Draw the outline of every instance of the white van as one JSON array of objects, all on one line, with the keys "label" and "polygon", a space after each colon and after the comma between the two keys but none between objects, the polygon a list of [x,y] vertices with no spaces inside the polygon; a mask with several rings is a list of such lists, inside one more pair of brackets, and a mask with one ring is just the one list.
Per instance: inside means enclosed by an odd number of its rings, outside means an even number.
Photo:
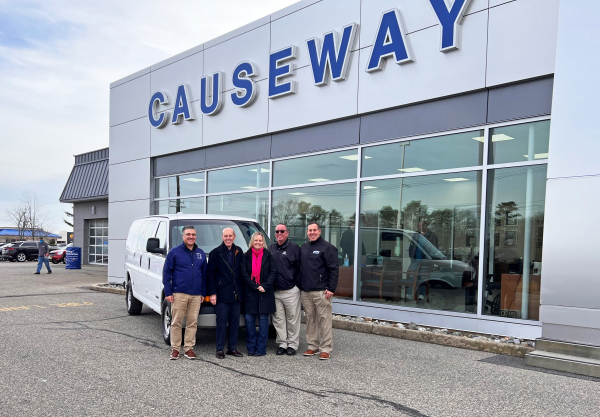
[{"label": "white van", "polygon": [[[250,238],[254,232],[263,232],[268,242],[268,237],[259,224],[253,219],[229,216],[176,214],[149,216],[137,219],[132,224],[127,237],[124,267],[127,311],[131,315],[139,315],[144,304],[162,316],[162,325],[164,342],[170,345],[170,327],[171,319],[170,304],[165,299],[162,277],[163,266],[168,251],[182,243],[182,231],[184,226],[191,225],[196,229],[197,237],[196,243],[208,256],[210,252],[222,243],[222,229],[233,228],[236,236],[234,243],[245,252],[248,248]],[[209,301],[202,303],[198,320],[198,328],[216,328],[216,318],[213,305]],[[245,325],[242,313],[239,325]]]}]

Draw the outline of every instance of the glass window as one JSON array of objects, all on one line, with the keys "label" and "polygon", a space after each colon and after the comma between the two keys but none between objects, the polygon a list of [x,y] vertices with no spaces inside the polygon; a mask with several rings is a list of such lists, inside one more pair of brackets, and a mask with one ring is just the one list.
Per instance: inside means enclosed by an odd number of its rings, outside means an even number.
[{"label": "glass window", "polygon": [[490,130],[491,143],[489,149],[489,163],[493,164],[528,161],[548,158],[550,121],[542,121],[538,122],[494,128]]},{"label": "glass window", "polygon": [[160,178],[155,180],[155,198],[175,197],[193,195],[200,195],[204,194],[204,189],[205,173],[203,172],[190,174],[182,175],[165,178]]},{"label": "glass window", "polygon": [[252,190],[259,188],[265,188],[269,186],[269,178],[270,172],[269,163],[253,165],[210,171],[208,174],[208,193],[218,193],[232,191]]},{"label": "glass window", "polygon": [[546,165],[541,166],[523,167],[492,170],[488,172],[488,185],[486,251],[485,265],[484,314],[524,319],[539,320],[540,293],[547,169]]},{"label": "glass window", "polygon": [[361,220],[359,238],[360,260],[358,300],[421,308],[475,313],[477,289],[476,264],[478,256],[480,220],[481,172],[464,172],[455,174],[433,175],[362,182],[361,187]]},{"label": "glass window", "polygon": [[155,202],[155,214],[176,214],[180,212],[184,214],[204,214],[204,197],[198,197],[194,198],[186,198],[170,200],[161,200]]},{"label": "glass window", "polygon": [[[89,235],[89,244],[87,248],[88,252],[88,260],[90,263],[101,264],[108,264],[108,256],[96,256],[99,255],[108,255],[108,226],[108,219],[93,219],[89,221],[89,227],[88,231]],[[131,247],[131,241],[132,236],[128,236],[127,246]],[[139,221],[136,225],[135,221],[132,226],[132,230],[139,227]]]},{"label": "glass window", "polygon": [[363,148],[362,177],[403,174],[434,170],[465,167],[483,165],[483,146],[484,130],[430,138],[414,140]]},{"label": "glass window", "polygon": [[268,223],[268,191],[262,191],[264,192],[236,194],[232,195],[209,196],[207,199],[207,214],[214,214],[236,216],[258,220],[256,221],[266,230]]},{"label": "glass window", "polygon": [[356,149],[345,151],[278,161],[273,162],[274,177],[273,180],[273,186],[282,186],[298,184],[307,184],[319,182],[332,181],[356,178],[358,154]]},{"label": "glass window", "polygon": [[307,241],[306,232],[309,223],[315,221],[320,225],[323,238],[338,248],[338,257],[340,265],[340,272],[338,286],[335,292],[337,298],[352,299],[353,294],[354,260],[354,234],[353,230],[355,217],[356,197],[356,183],[350,183],[312,187],[308,187],[273,191],[272,224],[272,231],[279,222],[285,224],[290,232],[289,239],[300,245]]},{"label": "glass window", "polygon": [[160,243],[159,242],[159,247],[161,247],[166,248],[167,226],[166,222],[160,222],[155,237],[159,239]]}]

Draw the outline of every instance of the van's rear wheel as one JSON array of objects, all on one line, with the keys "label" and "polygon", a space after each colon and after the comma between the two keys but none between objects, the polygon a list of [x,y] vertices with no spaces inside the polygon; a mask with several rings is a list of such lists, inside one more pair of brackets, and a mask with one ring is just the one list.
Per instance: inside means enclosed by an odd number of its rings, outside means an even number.
[{"label": "van's rear wheel", "polygon": [[140,301],[135,298],[132,292],[131,282],[129,280],[126,287],[126,302],[127,310],[129,315],[140,315],[143,305]]}]

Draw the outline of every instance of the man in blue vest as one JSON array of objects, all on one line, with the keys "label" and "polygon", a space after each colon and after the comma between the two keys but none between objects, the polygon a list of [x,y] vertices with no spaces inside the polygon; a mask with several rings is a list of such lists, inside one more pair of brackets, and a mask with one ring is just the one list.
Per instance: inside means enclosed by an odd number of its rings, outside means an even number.
[{"label": "man in blue vest", "polygon": [[163,282],[166,300],[171,303],[171,313],[172,317],[170,338],[172,350],[170,360],[178,360],[182,342],[182,324],[184,317],[186,320],[186,326],[184,346],[184,356],[189,359],[197,359],[193,350],[196,340],[197,320],[201,304],[206,291],[207,261],[204,251],[196,245],[196,232],[194,226],[185,226],[182,231],[183,243],[169,251],[163,269]]}]

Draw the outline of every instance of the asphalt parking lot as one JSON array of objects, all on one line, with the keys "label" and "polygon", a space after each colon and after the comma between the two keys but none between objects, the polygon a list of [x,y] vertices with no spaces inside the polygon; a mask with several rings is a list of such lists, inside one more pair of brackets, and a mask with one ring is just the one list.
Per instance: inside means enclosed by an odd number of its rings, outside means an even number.
[{"label": "asphalt parking lot", "polygon": [[[170,349],[162,340],[159,316],[145,307],[141,315],[133,317],[127,315],[123,296],[88,290],[91,284],[106,281],[106,268],[86,267],[79,271],[66,271],[63,265],[55,265],[53,275],[33,275],[35,262],[17,263],[0,263],[0,371],[0,416],[95,415],[107,416],[200,415],[218,414],[247,415],[442,416],[492,415],[497,416],[596,416],[600,405],[600,380],[555,372],[546,372],[526,367],[521,359],[334,329],[334,349],[331,361],[320,361],[315,358],[275,356],[276,344],[270,339],[267,356],[215,359],[214,331],[199,330],[196,350],[199,360],[168,361]],[[239,351],[245,352],[245,333],[241,331]],[[307,348],[302,334],[300,349]]]}]

